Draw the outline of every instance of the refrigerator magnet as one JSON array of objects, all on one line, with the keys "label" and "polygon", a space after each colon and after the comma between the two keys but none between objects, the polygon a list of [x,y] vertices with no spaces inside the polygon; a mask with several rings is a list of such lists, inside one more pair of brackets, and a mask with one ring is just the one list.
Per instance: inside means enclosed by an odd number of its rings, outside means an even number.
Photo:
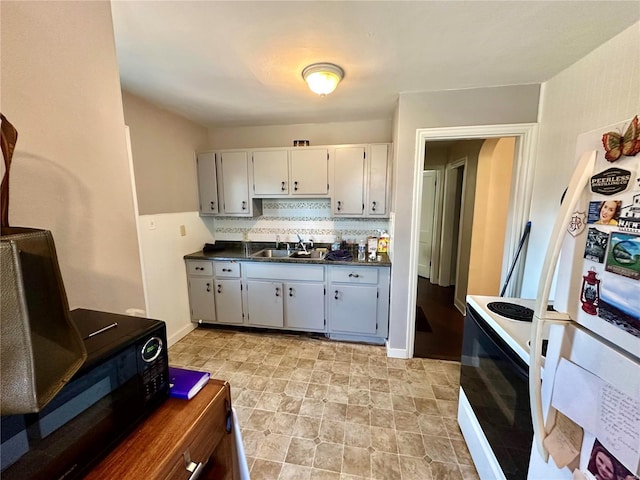
[{"label": "refrigerator magnet", "polygon": [[632,176],[630,171],[621,168],[613,167],[592,176],[590,180],[590,186],[593,193],[609,196],[625,191],[628,187]]},{"label": "refrigerator magnet", "polygon": [[622,201],[613,199],[608,199],[601,201],[589,202],[589,207],[587,223],[592,224],[617,226],[622,207]]},{"label": "refrigerator magnet", "polygon": [[584,258],[599,263],[604,263],[605,255],[609,240],[609,233],[601,231],[592,227],[588,229],[587,239],[585,249]]},{"label": "refrigerator magnet", "polygon": [[572,236],[575,237],[581,234],[585,230],[587,217],[586,212],[575,211],[572,215],[567,229],[568,233]]},{"label": "refrigerator magnet", "polygon": [[640,194],[635,194],[632,198],[630,204],[626,205],[621,208],[621,213],[618,222],[619,229],[628,232],[633,232],[640,233]]},{"label": "refrigerator magnet", "polygon": [[606,259],[605,270],[620,275],[636,280],[640,279],[640,236],[624,232],[612,232],[610,239],[610,244],[608,253]]}]

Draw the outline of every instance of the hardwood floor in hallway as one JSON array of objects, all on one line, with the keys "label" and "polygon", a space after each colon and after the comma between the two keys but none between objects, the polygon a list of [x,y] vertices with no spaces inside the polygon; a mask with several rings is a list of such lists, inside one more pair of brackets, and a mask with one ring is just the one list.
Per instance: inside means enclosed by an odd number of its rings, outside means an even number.
[{"label": "hardwood floor in hallway", "polygon": [[443,287],[433,284],[428,279],[418,276],[417,299],[416,328],[414,346],[414,357],[460,361],[461,354],[464,316],[454,307],[454,286]]}]

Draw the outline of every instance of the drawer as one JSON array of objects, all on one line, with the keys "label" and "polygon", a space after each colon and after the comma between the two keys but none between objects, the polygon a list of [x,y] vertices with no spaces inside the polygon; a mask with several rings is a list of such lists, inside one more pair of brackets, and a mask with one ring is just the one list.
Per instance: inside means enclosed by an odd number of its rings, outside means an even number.
[{"label": "drawer", "polygon": [[240,264],[236,262],[227,261],[229,262],[214,262],[214,274],[216,278],[240,278]]},{"label": "drawer", "polygon": [[329,280],[332,282],[366,284],[378,284],[378,268],[372,267],[329,267]]},{"label": "drawer", "polygon": [[310,281],[324,281],[324,265],[295,265],[273,262],[247,262],[244,267],[247,277],[253,279],[259,279],[278,280],[283,281],[287,280]]},{"label": "drawer", "polygon": [[213,276],[212,262],[208,261],[197,261],[191,260],[187,262],[187,271],[188,275],[199,276]]}]

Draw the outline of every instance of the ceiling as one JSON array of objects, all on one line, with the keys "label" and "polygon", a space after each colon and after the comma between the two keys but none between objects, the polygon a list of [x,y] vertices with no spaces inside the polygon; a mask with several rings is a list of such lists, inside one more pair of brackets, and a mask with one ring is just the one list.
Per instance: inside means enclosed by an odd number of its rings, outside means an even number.
[{"label": "ceiling", "polygon": [[[266,125],[337,122],[392,118],[399,93],[535,83],[546,81],[640,19],[640,1],[514,1],[495,2],[475,1],[140,1],[112,1],[116,46],[122,86],[128,91],[205,126]],[[300,74],[304,67],[314,62],[333,62],[345,69],[345,78],[334,93],[322,98],[309,91]]]}]

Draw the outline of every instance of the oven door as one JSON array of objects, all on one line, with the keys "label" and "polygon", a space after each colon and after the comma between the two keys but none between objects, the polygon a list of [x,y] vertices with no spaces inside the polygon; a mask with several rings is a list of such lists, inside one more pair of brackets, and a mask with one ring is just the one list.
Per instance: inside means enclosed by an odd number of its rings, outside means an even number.
[{"label": "oven door", "polygon": [[460,385],[483,432],[506,478],[510,480],[526,480],[533,437],[533,430],[529,404],[528,381],[528,366],[488,325],[472,307],[467,306],[467,314],[465,318]]}]

